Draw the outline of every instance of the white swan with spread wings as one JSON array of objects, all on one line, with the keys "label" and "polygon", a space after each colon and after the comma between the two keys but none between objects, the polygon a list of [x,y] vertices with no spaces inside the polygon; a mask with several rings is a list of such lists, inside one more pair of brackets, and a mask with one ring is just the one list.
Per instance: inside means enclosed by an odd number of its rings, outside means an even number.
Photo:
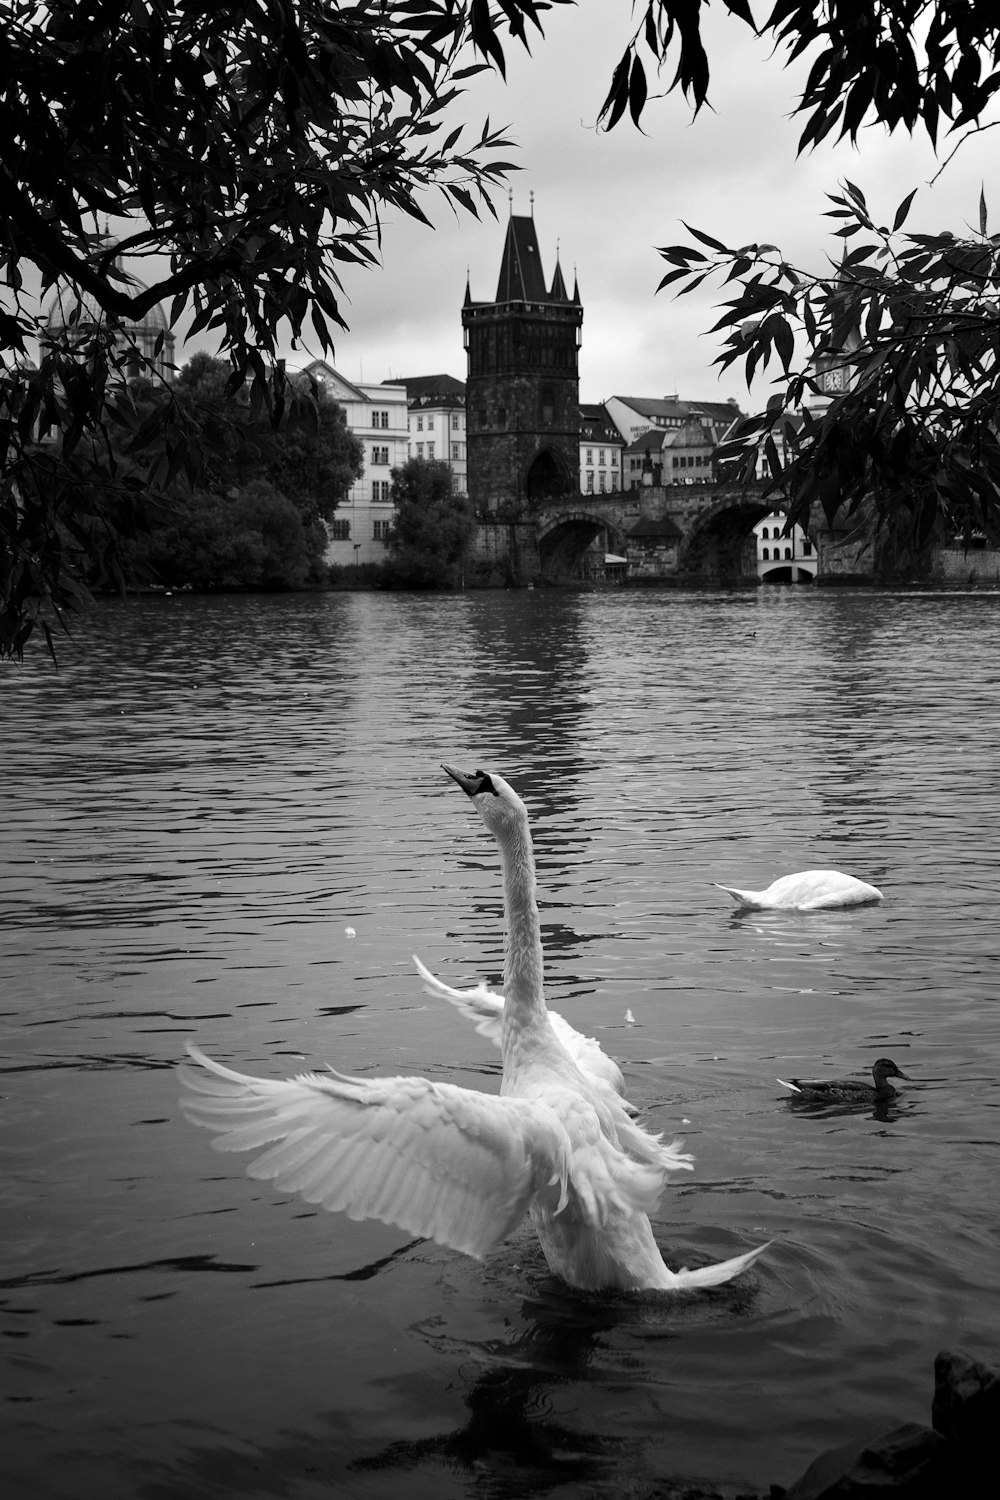
[{"label": "white swan with spread wings", "polygon": [[447,774],[466,792],[500,847],[506,920],[504,996],[499,1022],[503,1070],[499,1097],[414,1076],[362,1079],[330,1072],[277,1081],[249,1077],[216,1063],[194,1047],[188,1048],[200,1069],[185,1068],[184,1112],[190,1120],[219,1132],[213,1144],[221,1150],[264,1150],[247,1168],[249,1174],[356,1219],[377,1218],[481,1259],[530,1214],[550,1268],[571,1286],[586,1290],[677,1290],[722,1284],[748,1268],[766,1246],[707,1267],[671,1271],[662,1260],[649,1221],[672,1174],[692,1168],[692,1157],[636,1124],[620,1096],[620,1074],[594,1064],[594,1051],[568,1044],[546,1009],[533,851],[526,808],[509,784],[495,772],[464,774],[446,766]]}]

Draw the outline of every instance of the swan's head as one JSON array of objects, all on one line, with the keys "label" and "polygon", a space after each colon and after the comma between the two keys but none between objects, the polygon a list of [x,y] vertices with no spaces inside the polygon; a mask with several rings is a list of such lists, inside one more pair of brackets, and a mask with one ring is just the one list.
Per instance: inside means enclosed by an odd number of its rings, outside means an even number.
[{"label": "swan's head", "polygon": [[880,1058],[874,1063],[872,1071],[876,1077],[898,1077],[909,1081],[913,1081],[889,1058]]},{"label": "swan's head", "polygon": [[462,789],[471,798],[487,828],[498,838],[516,828],[526,828],[528,819],[525,806],[511,786],[496,772],[478,769],[471,774],[462,773],[450,766],[443,765],[443,769]]}]

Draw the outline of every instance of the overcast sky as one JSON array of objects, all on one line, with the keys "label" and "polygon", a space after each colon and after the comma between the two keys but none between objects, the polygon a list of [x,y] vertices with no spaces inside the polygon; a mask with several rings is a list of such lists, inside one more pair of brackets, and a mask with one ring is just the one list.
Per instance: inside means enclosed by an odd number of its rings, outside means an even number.
[{"label": "overcast sky", "polygon": [[[788,70],[743,24],[715,8],[706,17],[714,113],[704,109],[695,121],[679,94],[647,104],[641,135],[626,118],[609,134],[596,132],[596,117],[634,21],[628,0],[581,0],[579,7],[549,13],[532,58],[509,46],[507,83],[485,75],[470,81],[462,113],[476,129],[486,115],[516,140],[513,211],[528,214],[531,193],[545,276],[550,281],[558,250],[568,285],[576,269],[584,311],[580,395],[593,403],[617,394],[714,399],[736,398],[745,409],[752,401],[739,374],[712,368],[720,345],[705,333],[716,320],[712,284],[681,300],[654,290],[667,268],[654,247],[688,240],[681,219],[729,243],[772,242],[797,264],[820,271],[842,242],[831,237],[826,198],[845,177],[861,187],[876,222],[888,222],[909,190],[919,188],[906,228],[927,231],[977,224],[980,186],[1000,230],[1000,199],[994,168],[1000,132],[986,132],[966,144],[935,186],[927,186],[939,166],[925,138],[889,137],[880,126],[867,130],[858,149],[824,144],[807,157],[795,157],[802,122],[789,119],[809,62]],[[509,206],[505,189],[495,195],[499,221],[456,217],[438,194],[423,200],[433,231],[400,216],[385,224],[382,269],[349,275],[344,308],[351,332],[338,338],[334,364],[347,379],[371,381],[442,372],[466,378],[460,314],[468,270],[474,300],[493,300]],[[757,381],[752,404],[762,406],[769,389]],[[311,355],[302,351],[289,360],[304,363]]]}]

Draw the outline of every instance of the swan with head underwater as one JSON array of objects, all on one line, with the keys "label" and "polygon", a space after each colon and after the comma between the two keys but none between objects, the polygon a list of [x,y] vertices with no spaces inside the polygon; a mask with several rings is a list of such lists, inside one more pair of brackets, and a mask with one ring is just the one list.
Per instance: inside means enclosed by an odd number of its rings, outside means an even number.
[{"label": "swan with head underwater", "polygon": [[728,887],[715,882],[716,887],[731,895],[740,911],[771,910],[814,911],[853,907],[883,902],[883,893],[871,884],[837,870],[809,870],[779,877],[766,888],[758,891]]},{"label": "swan with head underwater", "polygon": [[190,1045],[188,1051],[201,1068],[182,1070],[190,1092],[181,1103],[188,1120],[221,1131],[213,1143],[219,1150],[267,1149],[247,1166],[248,1174],[355,1219],[375,1218],[481,1259],[530,1215],[550,1269],[570,1286],[587,1291],[677,1291],[723,1284],[750,1267],[766,1245],[714,1265],[671,1272],[656,1245],[649,1219],[673,1173],[692,1168],[692,1157],[633,1122],[612,1078],[564,1046],[546,1008],[532,841],[525,806],[501,775],[480,770],[469,776],[445,766],[446,773],[467,793],[500,848],[506,924],[503,1009],[501,1017],[502,1079],[499,1096],[414,1077],[357,1079],[331,1071],[275,1081],[250,1077],[221,1066]]}]

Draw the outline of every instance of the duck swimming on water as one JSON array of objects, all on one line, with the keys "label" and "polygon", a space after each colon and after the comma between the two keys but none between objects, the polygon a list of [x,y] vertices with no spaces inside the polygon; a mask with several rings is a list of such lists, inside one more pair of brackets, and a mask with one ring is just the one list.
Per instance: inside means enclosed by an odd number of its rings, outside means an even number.
[{"label": "duck swimming on water", "polygon": [[804,911],[841,908],[879,902],[885,898],[879,888],[836,870],[809,870],[780,877],[764,890],[755,891],[729,887],[715,883],[718,888],[727,892],[742,910],[797,910]]},{"label": "duck swimming on water", "polygon": [[546,1009],[533,851],[527,811],[503,777],[480,769],[468,776],[446,765],[447,774],[465,791],[499,846],[504,885],[505,933],[504,999],[500,1021],[503,1070],[499,1097],[418,1077],[354,1078],[331,1071],[279,1081],[254,1078],[224,1067],[189,1045],[197,1069],[182,1070],[190,1092],[181,1104],[188,1119],[219,1132],[213,1144],[221,1150],[265,1150],[247,1167],[248,1174],[356,1219],[376,1218],[482,1259],[530,1213],[549,1268],[571,1286],[585,1290],[678,1290],[721,1285],[751,1266],[766,1245],[705,1268],[669,1270],[659,1252],[649,1220],[671,1176],[693,1165],[677,1140],[668,1144],[632,1121],[614,1083],[566,1046]]},{"label": "duck swimming on water", "polygon": [[890,1058],[880,1058],[874,1064],[872,1070],[874,1085],[863,1080],[845,1078],[828,1080],[776,1079],[782,1086],[790,1089],[795,1097],[814,1102],[855,1102],[864,1103],[885,1101],[896,1096],[897,1091],[887,1080],[890,1076],[912,1081]]}]

